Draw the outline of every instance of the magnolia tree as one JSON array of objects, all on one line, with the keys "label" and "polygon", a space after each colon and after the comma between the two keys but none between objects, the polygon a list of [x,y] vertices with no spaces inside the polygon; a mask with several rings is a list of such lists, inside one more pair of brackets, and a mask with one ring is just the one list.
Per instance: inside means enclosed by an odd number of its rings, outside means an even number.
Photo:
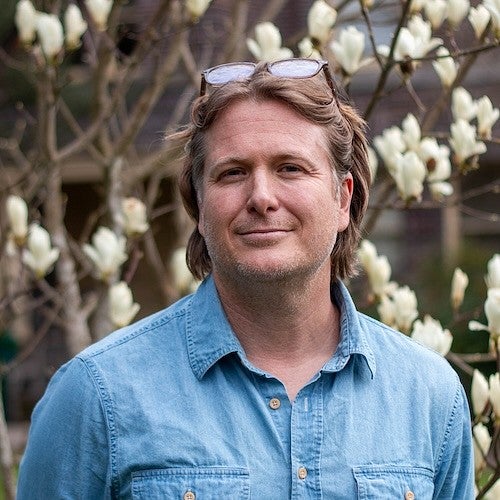
[{"label": "magnolia tree", "polygon": [[[418,309],[418,297],[408,285],[391,281],[391,266],[386,256],[379,254],[370,235],[375,222],[385,209],[456,207],[460,206],[460,177],[481,166],[481,155],[500,141],[493,131],[500,113],[486,94],[475,99],[463,85],[465,77],[474,71],[478,57],[498,48],[500,33],[500,0],[486,0],[472,7],[468,0],[410,0],[389,5],[380,0],[303,2],[307,8],[299,33],[288,33],[285,40],[276,24],[280,13],[289,8],[285,0],[263,2],[261,11],[250,14],[250,1],[234,2],[230,11],[209,0],[144,0],[147,7],[129,51],[120,48],[125,16],[134,8],[121,1],[105,0],[19,0],[13,20],[20,43],[16,50],[0,52],[4,65],[22,73],[35,90],[35,106],[18,103],[9,134],[0,141],[2,175],[0,232],[1,262],[0,326],[11,331],[20,348],[18,356],[0,368],[4,376],[30,356],[50,328],[62,332],[69,357],[115,328],[129,324],[141,308],[133,296],[131,281],[142,258],[153,266],[165,303],[197,287],[186,270],[183,242],[191,229],[179,203],[161,206],[160,184],[173,183],[179,167],[177,146],[163,140],[147,151],[139,151],[138,138],[162,95],[177,93],[177,100],[168,111],[160,110],[165,130],[181,124],[199,83],[199,72],[209,65],[250,58],[267,61],[297,56],[327,59],[347,90],[355,87],[356,79],[370,77],[373,83],[367,103],[361,111],[369,125],[378,105],[389,102],[392,89],[405,89],[412,109],[400,122],[390,125],[373,138],[369,154],[374,190],[358,257],[368,283],[367,301],[375,306],[382,321],[436,350],[471,377],[472,424],[476,456],[477,499],[500,497],[500,381],[498,368],[489,374],[469,364],[468,359],[453,351],[453,321],[448,325]],[[102,203],[81,224],[83,236],[72,234],[65,221],[64,174],[78,161],[94,167],[102,181]],[[493,254],[485,264],[484,312],[471,311],[469,329],[489,331],[490,349],[481,355],[498,362],[500,327],[500,254]],[[14,463],[2,411],[0,415],[0,453],[6,498],[15,498]],[[451,281],[450,307],[454,319],[469,314],[461,309],[470,278],[457,267]],[[162,228],[152,231],[156,219],[168,210],[176,213],[170,233],[176,235],[163,255],[157,248]],[[78,83],[91,98],[87,113],[77,114],[65,97],[64,90]],[[438,88],[430,104],[422,102],[415,82],[420,72],[434,73]],[[498,181],[490,181],[480,192],[498,191]],[[383,18],[385,27],[383,40],[375,21]],[[387,40],[387,25],[393,31]]]}]

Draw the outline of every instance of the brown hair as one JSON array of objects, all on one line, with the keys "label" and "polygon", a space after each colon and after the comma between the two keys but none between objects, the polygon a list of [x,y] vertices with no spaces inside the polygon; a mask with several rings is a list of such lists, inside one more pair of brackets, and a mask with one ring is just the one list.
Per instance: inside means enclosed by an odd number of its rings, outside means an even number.
[{"label": "brown hair", "polygon": [[[337,240],[331,255],[331,270],[332,280],[343,279],[353,275],[355,271],[355,256],[360,234],[360,227],[367,205],[370,180],[364,122],[353,107],[341,96],[332,97],[332,92],[323,75],[302,79],[280,78],[267,73],[265,64],[259,64],[252,76],[245,80],[228,83],[199,98],[193,103],[190,126],[171,137],[186,141],[184,165],[179,180],[180,191],[185,208],[192,219],[197,223],[199,219],[198,197],[202,182],[206,147],[205,134],[221,111],[237,100],[253,99],[259,101],[271,99],[285,103],[306,119],[323,127],[329,147],[332,167],[340,181],[349,171],[353,177],[353,194],[350,209],[350,219],[348,227],[337,236]],[[212,264],[203,238],[195,226],[187,246],[187,265],[197,279],[202,279],[212,270]]]}]

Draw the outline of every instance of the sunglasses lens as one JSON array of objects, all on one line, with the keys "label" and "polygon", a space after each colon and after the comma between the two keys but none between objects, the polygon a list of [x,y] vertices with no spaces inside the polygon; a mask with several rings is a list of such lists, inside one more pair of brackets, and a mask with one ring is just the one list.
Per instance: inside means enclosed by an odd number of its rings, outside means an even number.
[{"label": "sunglasses lens", "polygon": [[269,70],[274,76],[288,78],[307,78],[316,75],[322,67],[322,63],[319,61],[311,59],[294,59],[292,60],[285,60],[274,62],[269,65]]},{"label": "sunglasses lens", "polygon": [[235,64],[228,64],[215,67],[207,71],[204,75],[207,82],[211,85],[221,85],[233,81],[241,80],[249,77],[255,71],[255,65],[251,63],[246,64],[242,63]]}]

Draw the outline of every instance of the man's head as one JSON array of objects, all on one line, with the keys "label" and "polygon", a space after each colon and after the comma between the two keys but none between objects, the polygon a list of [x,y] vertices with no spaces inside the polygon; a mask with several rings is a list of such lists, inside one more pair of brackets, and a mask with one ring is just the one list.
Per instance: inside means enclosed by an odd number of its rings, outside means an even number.
[{"label": "man's head", "polygon": [[359,117],[352,107],[333,93],[331,82],[320,73],[310,78],[292,77],[281,77],[271,74],[265,64],[258,64],[252,73],[242,80],[232,81],[213,89],[209,95],[203,95],[195,101],[192,110],[192,123],[181,135],[187,140],[185,164],[180,179],[180,188],[182,197],[189,214],[197,223],[188,244],[188,265],[196,278],[204,278],[212,269],[212,263],[204,239],[199,231],[200,205],[202,201],[206,158],[213,146],[210,142],[210,131],[221,115],[236,103],[244,101],[258,103],[274,101],[282,104],[311,124],[323,130],[328,158],[333,174],[334,180],[339,186],[349,174],[353,180],[353,190],[347,228],[339,233],[331,255],[331,279],[344,278],[353,274],[360,226],[367,205],[370,176],[367,159],[363,120]]}]

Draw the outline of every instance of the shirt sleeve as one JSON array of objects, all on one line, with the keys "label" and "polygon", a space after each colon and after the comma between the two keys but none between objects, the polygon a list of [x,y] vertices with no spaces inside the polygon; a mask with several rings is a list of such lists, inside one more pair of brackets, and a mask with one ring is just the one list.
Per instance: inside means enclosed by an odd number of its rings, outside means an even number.
[{"label": "shirt sleeve", "polygon": [[60,368],[53,377],[43,397],[34,409],[26,450],[20,464],[17,500],[28,500],[70,498],[91,498],[97,500],[103,498],[110,498],[110,456],[109,435],[98,389],[82,359],[76,358]]},{"label": "shirt sleeve", "polygon": [[467,399],[462,384],[457,379],[458,387],[456,394],[455,402],[447,428],[439,462],[439,468],[436,472],[434,498],[444,500],[474,500],[474,464],[472,440],[471,417]]}]

